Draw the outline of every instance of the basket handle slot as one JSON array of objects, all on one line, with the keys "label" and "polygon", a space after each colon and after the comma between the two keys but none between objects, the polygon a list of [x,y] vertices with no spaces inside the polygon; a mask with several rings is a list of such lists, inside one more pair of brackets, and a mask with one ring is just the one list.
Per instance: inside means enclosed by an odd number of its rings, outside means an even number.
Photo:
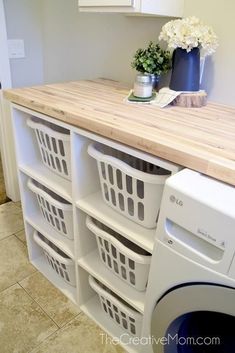
[{"label": "basket handle slot", "polygon": [[[27,119],[27,124],[30,128],[34,129],[38,129],[41,131],[43,131],[43,133],[51,135],[56,138],[65,141],[70,141],[70,135],[69,130],[51,123],[38,118],[31,117]],[[37,123],[36,121],[33,121],[37,119]]]},{"label": "basket handle slot", "polygon": [[45,191],[34,184],[33,180],[31,179],[29,179],[27,183],[28,188],[34,193],[39,194],[39,195],[47,200],[48,200],[48,202],[52,204],[56,207],[63,210],[64,211],[70,211],[72,206],[71,205],[70,203],[69,205],[65,199],[66,203],[66,204],[57,200]]},{"label": "basket handle slot", "polygon": [[[147,265],[145,264],[150,264],[151,258],[151,254],[147,255],[141,255],[132,250],[126,246],[120,241],[110,234],[104,230],[100,228],[95,224],[90,216],[86,216],[86,225],[89,230],[93,233],[110,242],[119,249],[119,251],[124,253],[128,258],[136,262],[137,263]],[[130,245],[132,242],[129,241]]]},{"label": "basket handle slot", "polygon": [[[67,257],[64,257],[56,252],[56,251],[40,238],[37,231],[34,231],[33,237],[35,242],[44,250],[46,251],[57,260],[62,263],[66,265],[72,265],[73,261],[73,260]],[[65,256],[67,256],[66,254]]]},{"label": "basket handle slot", "polygon": [[161,175],[157,175],[149,174],[145,172],[138,170],[129,165],[125,162],[113,156],[108,155],[98,150],[97,145],[96,143],[93,143],[88,146],[88,154],[92,157],[101,162],[108,163],[115,167],[116,169],[120,169],[121,170],[128,175],[145,182],[156,184],[163,184],[168,177],[170,176],[170,171],[169,174]]},{"label": "basket handle slot", "polygon": [[128,316],[134,316],[136,321],[142,320],[142,314],[133,308],[128,304],[122,299],[117,299],[119,298],[115,293],[115,296],[111,294],[106,290],[100,286],[96,280],[90,275],[89,276],[89,283],[91,287],[94,291],[100,295],[101,295],[106,298],[110,301],[115,305],[120,308],[120,310],[126,313],[127,313]]}]

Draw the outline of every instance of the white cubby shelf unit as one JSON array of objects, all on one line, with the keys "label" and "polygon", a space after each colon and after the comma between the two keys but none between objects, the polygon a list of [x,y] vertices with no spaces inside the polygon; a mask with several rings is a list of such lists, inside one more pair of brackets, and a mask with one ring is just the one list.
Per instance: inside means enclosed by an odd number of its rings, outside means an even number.
[{"label": "white cubby shelf unit", "polygon": [[[114,302],[120,301],[120,308],[127,308],[127,312],[138,313],[134,317],[140,318],[144,313],[146,293],[143,283],[137,286],[134,281],[130,286],[127,276],[133,267],[132,254],[125,251],[125,238],[127,242],[126,246],[134,244],[133,249],[141,248],[148,266],[151,266],[151,256],[154,244],[156,228],[146,228],[131,219],[132,211],[129,207],[128,193],[131,194],[130,187],[130,177],[124,175],[122,181],[126,185],[124,200],[130,216],[123,214],[122,209],[118,211],[103,200],[105,194],[100,182],[96,159],[88,153],[89,146],[93,146],[99,144],[115,150],[120,154],[142,161],[141,174],[145,165],[156,166],[169,171],[168,176],[181,170],[179,166],[146,153],[57,120],[53,118],[12,103],[12,118],[15,141],[19,181],[29,257],[30,261],[42,274],[75,303],[104,330],[112,336],[118,337],[123,334],[126,322],[120,323],[116,320],[115,305],[111,309],[101,305],[98,293],[93,288],[98,288],[96,284],[92,288],[91,283],[99,283],[110,292],[107,296],[114,295]],[[38,139],[41,140],[28,121],[31,117],[36,123],[38,119],[45,123],[44,140],[49,128],[51,123],[57,126],[59,133],[66,128],[66,152],[69,170],[69,176],[64,177],[47,166],[42,159],[44,154],[39,149]],[[102,255],[102,247],[98,246],[98,239],[91,230],[91,223],[101,224],[101,228],[117,238],[113,243],[117,248],[108,245],[104,241],[103,246],[110,246],[111,258],[107,251]],[[58,206],[64,201],[63,211],[70,212],[66,225],[72,234],[63,234],[54,223],[59,211],[51,206]],[[62,273],[66,269],[64,264],[69,264],[69,271],[76,277],[72,286]],[[118,268],[123,273],[115,275],[116,268],[115,260],[117,250],[120,257]],[[124,348],[131,352],[138,352],[137,346],[128,345]],[[137,190],[136,201],[141,196],[142,191]],[[138,331],[141,336],[141,319],[138,323]],[[135,185],[142,185],[133,179],[131,189]],[[119,172],[113,166],[113,172],[116,178]],[[48,206],[43,205],[42,195],[45,201],[50,201]],[[47,252],[51,246],[52,250],[48,260]],[[46,148],[54,141],[52,136]],[[135,259],[141,262],[142,258],[138,255]],[[47,190],[51,190],[48,199],[46,194]],[[132,323],[131,319],[127,317],[128,325]],[[56,161],[56,151],[52,152]],[[35,189],[35,185],[40,186],[40,190]],[[107,256],[106,262],[102,256]],[[128,262],[129,267],[124,269]],[[124,173],[128,172],[124,167]],[[119,244],[120,238],[123,244]]]}]

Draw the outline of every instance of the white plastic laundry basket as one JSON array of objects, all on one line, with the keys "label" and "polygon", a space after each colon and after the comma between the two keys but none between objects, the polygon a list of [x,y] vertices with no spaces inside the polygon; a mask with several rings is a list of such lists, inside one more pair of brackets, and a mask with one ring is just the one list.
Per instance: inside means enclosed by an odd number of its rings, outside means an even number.
[{"label": "white plastic laundry basket", "polygon": [[42,248],[45,258],[49,265],[64,281],[73,286],[75,286],[76,285],[74,261],[71,259],[45,237],[41,234],[39,232],[35,231],[33,237],[35,242]]},{"label": "white plastic laundry basket", "polygon": [[69,130],[35,117],[30,117],[27,121],[28,126],[33,129],[34,129],[36,136],[42,160],[44,164],[54,172],[58,174],[66,179],[71,180],[71,160],[70,143],[70,139]]},{"label": "white plastic laundry basket", "polygon": [[86,221],[87,226],[96,236],[97,243],[101,260],[111,271],[134,288],[140,291],[146,290],[151,258],[150,254],[138,246],[103,224],[93,219],[89,216],[87,216]]},{"label": "white plastic laundry basket", "polygon": [[46,222],[50,224],[57,231],[64,236],[72,240],[74,236],[73,231],[73,218],[72,205],[62,198],[44,186],[34,180],[29,179],[27,184],[29,189],[36,195],[40,210],[42,215]]},{"label": "white plastic laundry basket", "polygon": [[91,276],[89,276],[89,283],[92,288],[99,296],[100,301],[102,309],[108,316],[126,331],[130,334],[135,336],[140,337],[141,333],[142,318],[142,314],[141,314],[124,301],[105,286]]},{"label": "white plastic laundry basket", "polygon": [[170,172],[160,167],[104,145],[94,143],[89,145],[88,152],[97,162],[100,180],[103,198],[106,203],[119,212],[137,223],[148,228],[152,228],[156,227],[157,218],[162,196],[163,188],[166,179],[170,174]]}]

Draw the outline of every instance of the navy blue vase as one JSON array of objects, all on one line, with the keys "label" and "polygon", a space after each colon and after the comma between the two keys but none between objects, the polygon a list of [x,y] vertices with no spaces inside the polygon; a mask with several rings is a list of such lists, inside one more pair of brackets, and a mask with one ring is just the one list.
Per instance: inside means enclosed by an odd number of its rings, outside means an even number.
[{"label": "navy blue vase", "polygon": [[198,91],[200,84],[200,48],[193,48],[189,53],[184,49],[178,48],[173,51],[172,66],[172,71],[170,85],[170,89],[177,91]]}]

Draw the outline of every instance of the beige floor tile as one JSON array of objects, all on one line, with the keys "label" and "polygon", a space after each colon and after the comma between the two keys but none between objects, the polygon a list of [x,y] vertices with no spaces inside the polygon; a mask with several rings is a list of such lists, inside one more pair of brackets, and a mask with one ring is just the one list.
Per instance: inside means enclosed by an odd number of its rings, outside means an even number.
[{"label": "beige floor tile", "polygon": [[16,233],[15,236],[26,245],[26,239],[25,230],[23,230],[21,231]]},{"label": "beige floor tile", "polygon": [[124,353],[124,350],[119,346],[110,345],[105,344],[105,339],[102,343],[102,334],[103,332],[96,324],[83,314],[81,314],[73,320],[67,325],[61,329],[51,336],[38,347],[34,349],[31,353]]},{"label": "beige floor tile", "polygon": [[43,309],[57,324],[58,326],[62,327],[80,313],[80,311],[76,305],[74,304],[47,280],[44,276],[37,272],[20,282],[20,284],[27,292]]},{"label": "beige floor tile", "polygon": [[16,202],[14,203],[17,207],[22,208],[21,201]]},{"label": "beige floor tile", "polygon": [[27,249],[24,244],[20,241],[14,236],[10,236],[0,241],[0,291],[3,290],[21,280],[35,272],[36,270],[28,261]]},{"label": "beige floor tile", "polygon": [[0,178],[0,204],[5,204],[3,203],[7,202],[7,197],[5,187],[4,180]]},{"label": "beige floor tile", "polygon": [[8,202],[0,206],[0,240],[6,238],[6,237],[22,230],[24,227],[21,208],[17,206],[12,202]]},{"label": "beige floor tile", "polygon": [[0,156],[0,204],[2,204],[6,202],[7,200],[6,192],[5,187],[4,177],[3,174],[3,170],[2,166],[1,155]]},{"label": "beige floor tile", "polygon": [[58,328],[55,324],[32,299],[18,284],[17,284],[0,293],[0,349],[1,353],[27,353],[39,344],[50,335],[55,332]]}]

